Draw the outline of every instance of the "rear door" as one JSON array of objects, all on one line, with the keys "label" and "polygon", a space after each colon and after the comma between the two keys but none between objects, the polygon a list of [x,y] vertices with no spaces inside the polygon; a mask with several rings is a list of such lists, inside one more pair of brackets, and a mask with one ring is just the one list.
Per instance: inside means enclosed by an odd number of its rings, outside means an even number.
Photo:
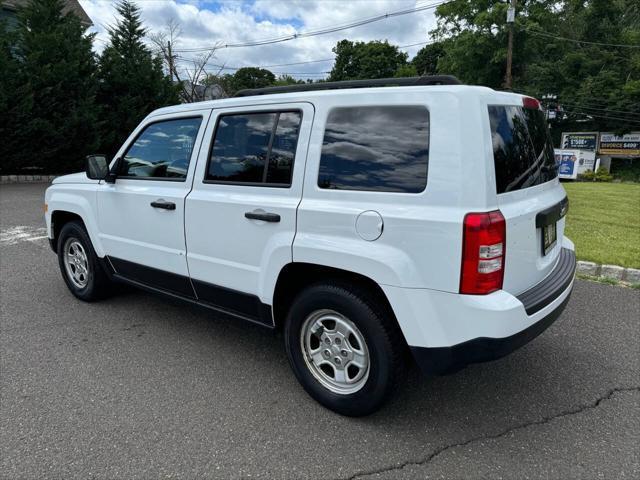
[{"label": "rear door", "polygon": [[558,179],[554,153],[545,116],[534,99],[525,99],[531,102],[530,106],[516,105],[489,105],[488,109],[492,139],[498,205],[506,221],[506,257],[503,289],[515,295],[519,294],[543,280],[551,271],[555,265],[560,252],[564,230],[566,207],[566,194]]},{"label": "rear door", "polygon": [[307,148],[314,114],[313,105],[306,103],[292,103],[263,106],[215,109],[204,139],[209,148],[203,148],[199,159],[192,190],[187,198],[185,223],[188,267],[198,300],[245,318],[271,324],[272,320],[264,304],[270,304],[275,281],[281,268],[292,261],[292,245],[296,229],[296,211],[301,198]]}]

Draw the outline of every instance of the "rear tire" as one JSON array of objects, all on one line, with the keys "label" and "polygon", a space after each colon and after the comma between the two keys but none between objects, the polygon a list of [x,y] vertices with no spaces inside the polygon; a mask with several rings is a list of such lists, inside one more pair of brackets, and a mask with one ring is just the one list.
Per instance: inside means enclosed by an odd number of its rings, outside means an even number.
[{"label": "rear tire", "polygon": [[64,281],[72,294],[83,301],[92,302],[106,297],[112,292],[112,283],[99,261],[88,235],[82,223],[77,221],[70,221],[63,226],[57,239],[57,248],[59,265]]},{"label": "rear tire", "polygon": [[395,389],[402,376],[406,346],[395,320],[371,292],[340,281],[314,284],[304,289],[293,301],[287,317],[284,334],[288,358],[295,375],[309,395],[326,407],[340,414],[350,416],[361,416],[371,414],[380,408]]}]

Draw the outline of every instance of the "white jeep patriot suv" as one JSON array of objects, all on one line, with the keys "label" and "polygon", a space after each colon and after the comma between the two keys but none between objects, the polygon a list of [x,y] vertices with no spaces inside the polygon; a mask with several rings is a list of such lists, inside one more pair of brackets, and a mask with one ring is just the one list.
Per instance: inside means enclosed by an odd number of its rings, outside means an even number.
[{"label": "white jeep patriot suv", "polygon": [[560,315],[572,291],[575,266],[574,245],[563,235],[568,201],[559,180],[545,116],[537,100],[521,95],[461,84],[451,76],[312,84],[241,91],[233,98],[162,108],[151,113],[133,132],[108,165],[105,155],[88,156],[86,172],[59,177],[46,192],[46,225],[67,288],[80,300],[91,301],[104,297],[114,280],[207,307],[216,313],[283,330],[287,354],[295,376],[310,395],[325,406],[347,416],[373,413],[393,391],[410,354],[426,373],[451,373],[468,364],[502,357],[537,336]]}]

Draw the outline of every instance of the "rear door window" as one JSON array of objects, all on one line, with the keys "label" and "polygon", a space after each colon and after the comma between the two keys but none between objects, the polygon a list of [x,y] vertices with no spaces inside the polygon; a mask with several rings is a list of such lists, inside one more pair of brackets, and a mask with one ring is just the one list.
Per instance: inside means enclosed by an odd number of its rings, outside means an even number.
[{"label": "rear door window", "polygon": [[302,115],[300,111],[283,111],[281,112],[271,112],[224,114],[219,118],[210,155],[205,182],[288,187],[291,183],[294,161]]},{"label": "rear door window", "polygon": [[423,106],[369,106],[365,107],[342,107],[331,110],[328,116],[325,130],[319,169],[318,186],[324,189],[414,193],[422,192],[426,188],[429,149],[429,111]]},{"label": "rear door window", "polygon": [[518,190],[545,183],[557,177],[557,166],[555,161],[553,148],[547,123],[543,112],[537,109],[533,109],[516,106],[493,105],[488,107],[490,120],[496,177],[497,194]]}]

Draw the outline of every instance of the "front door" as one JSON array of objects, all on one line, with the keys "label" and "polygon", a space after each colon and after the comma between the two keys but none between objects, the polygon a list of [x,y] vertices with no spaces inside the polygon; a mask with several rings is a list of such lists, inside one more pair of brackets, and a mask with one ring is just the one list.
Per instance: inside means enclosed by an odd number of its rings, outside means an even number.
[{"label": "front door", "polygon": [[271,318],[265,305],[271,304],[274,283],[281,268],[292,261],[292,245],[296,228],[296,211],[301,198],[307,148],[314,112],[313,105],[306,103],[215,109],[205,136],[205,145],[210,143],[209,147],[201,150],[192,190],[186,201],[186,218],[187,258],[192,281],[199,300],[245,318],[271,324]]},{"label": "front door", "polygon": [[196,159],[209,115],[210,109],[177,115],[152,117],[140,125],[119,153],[123,161],[115,183],[102,183],[97,194],[99,234],[106,253],[117,275],[150,286],[172,293],[191,297],[195,296],[188,277],[184,231],[184,213],[185,199],[190,190]]}]

